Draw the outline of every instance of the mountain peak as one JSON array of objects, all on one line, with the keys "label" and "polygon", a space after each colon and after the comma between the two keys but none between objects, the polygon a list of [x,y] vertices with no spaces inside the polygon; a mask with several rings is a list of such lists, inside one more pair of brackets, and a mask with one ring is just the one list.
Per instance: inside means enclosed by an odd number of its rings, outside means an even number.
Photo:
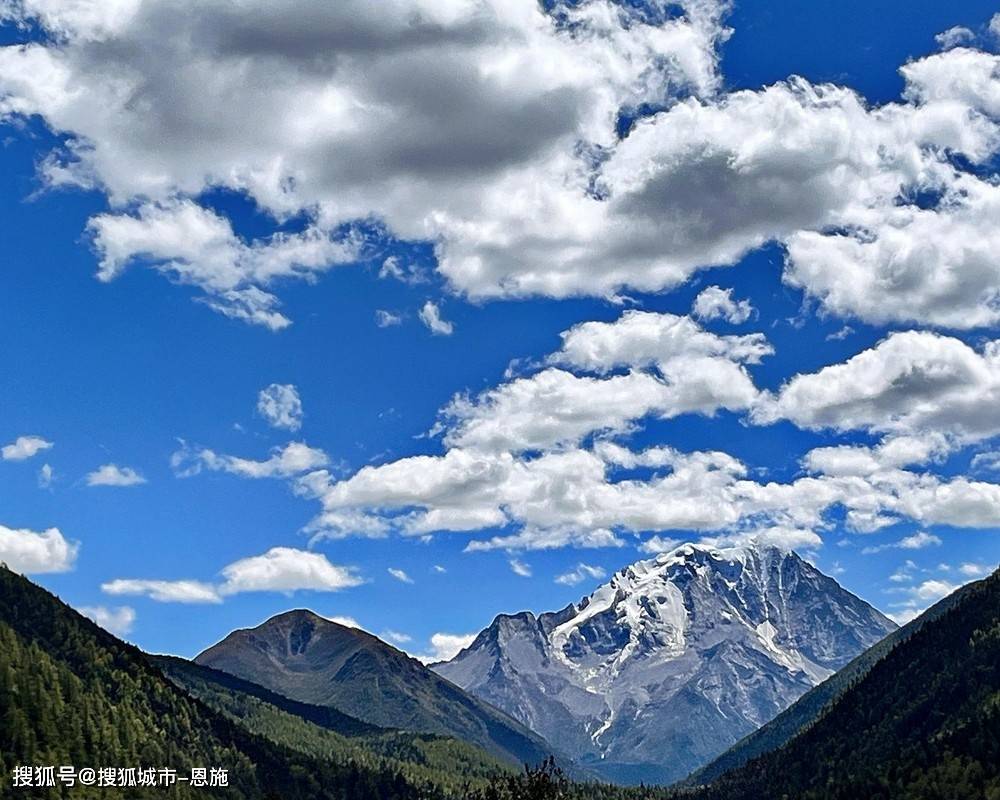
[{"label": "mountain peak", "polygon": [[[691,542],[624,567],[579,602],[557,613],[500,616],[451,662],[434,667],[446,677],[506,711],[541,733],[565,743],[575,757],[595,760],[611,779],[673,780],[766,721],[893,629],[893,623],[793,552],[759,541],[725,549]],[[660,757],[665,751],[684,754],[674,765],[664,766]],[[615,774],[617,768],[640,770]],[[646,767],[633,763],[649,759]]]}]

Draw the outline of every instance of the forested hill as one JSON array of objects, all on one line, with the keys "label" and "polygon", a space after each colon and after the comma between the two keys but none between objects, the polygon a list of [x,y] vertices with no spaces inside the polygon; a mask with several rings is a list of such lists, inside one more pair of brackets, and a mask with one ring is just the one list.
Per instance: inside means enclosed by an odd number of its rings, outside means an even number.
[{"label": "forested hill", "polygon": [[814,724],[783,747],[723,776],[708,788],[688,795],[701,800],[793,800],[997,800],[1000,796],[1000,572],[968,587],[944,613],[939,613],[893,649],[829,707]]},{"label": "forested hill", "polygon": [[743,765],[757,757],[780,748],[812,724],[825,712],[826,708],[861,679],[899,643],[909,638],[926,624],[946,612],[963,597],[966,591],[975,588],[966,586],[940,601],[920,616],[890,634],[853,660],[825,681],[812,689],[775,718],[740,741],[724,753],[686,779],[683,785],[700,785],[709,784],[722,775]]},{"label": "forested hill", "polygon": [[[125,796],[120,788],[83,787],[21,790],[12,788],[12,770],[19,765],[53,765],[172,768],[186,776],[192,767],[227,768],[230,788],[211,788],[213,797],[247,800],[316,800],[349,797],[361,800],[412,799],[438,796],[433,790],[414,786],[397,773],[312,758],[249,733],[175,686],[137,649],[116,639],[39,587],[4,567],[0,567],[0,797],[59,798],[63,797],[118,798]],[[179,783],[170,790],[159,787],[129,789],[128,798],[202,798],[208,791]]]}]

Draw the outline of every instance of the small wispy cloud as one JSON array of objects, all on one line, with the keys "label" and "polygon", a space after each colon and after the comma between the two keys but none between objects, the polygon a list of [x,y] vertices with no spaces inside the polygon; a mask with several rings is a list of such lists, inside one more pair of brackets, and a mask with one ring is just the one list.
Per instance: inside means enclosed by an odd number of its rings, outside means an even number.
[{"label": "small wispy cloud", "polygon": [[517,575],[523,577],[532,577],[532,570],[529,564],[523,562],[515,558],[509,560],[509,565],[512,571]]},{"label": "small wispy cloud", "polygon": [[558,575],[554,580],[555,583],[570,586],[574,586],[588,579],[601,579],[606,576],[606,572],[602,567],[588,565],[583,563],[579,563],[576,568],[563,574]]},{"label": "small wispy cloud", "polygon": [[391,567],[386,570],[392,577],[401,582],[408,584],[413,584],[414,581],[405,570],[398,568]]}]

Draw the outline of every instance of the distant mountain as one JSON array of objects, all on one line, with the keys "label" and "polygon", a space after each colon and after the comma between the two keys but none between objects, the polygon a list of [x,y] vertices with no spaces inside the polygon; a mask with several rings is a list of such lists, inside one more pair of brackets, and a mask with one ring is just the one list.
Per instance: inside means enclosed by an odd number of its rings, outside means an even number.
[{"label": "distant mountain", "polygon": [[[245,800],[323,800],[341,797],[408,800],[445,795],[410,783],[395,771],[369,769],[359,764],[313,758],[251,733],[170,682],[141,651],[115,638],[31,582],[0,565],[0,797],[55,798],[73,796],[92,798],[201,798],[207,796]],[[161,787],[123,789],[92,786],[69,789],[21,789],[11,786],[15,766],[73,765],[79,769],[103,767],[173,769],[186,778],[193,767],[219,767],[228,771],[229,788],[201,789],[182,782],[169,789]]]},{"label": "distant mountain", "polygon": [[626,568],[579,603],[554,613],[501,615],[452,661],[433,666],[441,675],[512,715],[609,780],[628,782],[671,782],[682,778],[770,719],[896,627],[890,620],[793,553],[757,545],[723,550],[689,544]]},{"label": "distant mountain", "polygon": [[798,800],[983,800],[1000,797],[1000,572],[965,589],[952,602],[932,610],[931,615],[833,700],[812,723],[784,746],[722,776],[706,789],[680,795],[697,800],[759,800],[763,798],[794,798]]},{"label": "distant mountain", "polygon": [[827,708],[856,683],[865,677],[871,669],[898,645],[909,638],[926,624],[942,615],[963,598],[968,591],[975,591],[974,586],[966,586],[943,599],[915,619],[898,629],[864,652],[832,676],[805,694],[775,718],[734,745],[724,753],[686,778],[683,785],[704,785],[762,755],[779,749],[817,720]]},{"label": "distant mountain", "polygon": [[480,747],[514,764],[541,762],[552,750],[543,739],[502,712],[447,681],[416,660],[367,633],[332,622],[309,611],[299,610],[278,615],[254,628],[234,632],[196,657],[195,662],[250,681],[288,698],[313,705],[328,706],[375,725],[452,736]]}]

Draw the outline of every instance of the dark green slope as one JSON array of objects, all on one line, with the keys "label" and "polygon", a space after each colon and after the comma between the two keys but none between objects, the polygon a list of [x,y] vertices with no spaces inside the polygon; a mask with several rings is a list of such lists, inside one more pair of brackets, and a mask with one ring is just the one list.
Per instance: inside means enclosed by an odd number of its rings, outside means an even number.
[{"label": "dark green slope", "polygon": [[198,664],[218,669],[259,685],[288,698],[313,705],[329,706],[372,724],[454,737],[481,747],[512,763],[540,763],[552,750],[544,740],[502,712],[467,693],[407,655],[367,633],[335,623],[308,611],[300,610],[279,615],[252,629],[235,631],[194,659]]},{"label": "dark green slope", "polygon": [[936,604],[918,617],[890,634],[850,662],[829,678],[809,691],[778,716],[741,740],[720,756],[685,779],[681,784],[689,786],[709,784],[722,775],[761,755],[778,749],[811,724],[823,713],[827,706],[841,696],[849,688],[867,675],[871,668],[901,642],[909,638],[925,624],[944,613],[963,596],[968,587],[964,587]]},{"label": "dark green slope", "polygon": [[311,705],[291,700],[237,677],[175,657],[155,656],[151,659],[170,679],[210,707],[238,722],[243,728],[312,757],[358,764],[373,770],[398,772],[414,784],[434,786],[450,796],[463,796],[467,788],[485,787],[491,778],[514,772],[510,765],[491,756],[482,749],[448,737],[386,729],[362,722],[329,707]]},{"label": "dark green slope", "polygon": [[[73,765],[77,767],[171,767],[183,775],[195,766],[228,768],[230,789],[211,789],[213,798],[316,800],[323,798],[412,798],[436,796],[411,784],[395,772],[376,772],[354,764],[339,764],[310,757],[250,733],[173,685],[139,650],[118,640],[28,580],[0,566],[0,797],[55,798],[59,797],[118,798],[125,796],[118,788],[13,789],[10,772],[16,765]],[[168,791],[162,788],[130,789],[129,798],[193,798],[206,796],[206,790],[179,785]]]},{"label": "dark green slope", "polygon": [[722,776],[707,788],[682,795],[704,800],[907,800],[997,800],[1000,796],[1000,572],[965,588],[957,598],[934,612],[844,692],[810,725],[786,745]]}]

